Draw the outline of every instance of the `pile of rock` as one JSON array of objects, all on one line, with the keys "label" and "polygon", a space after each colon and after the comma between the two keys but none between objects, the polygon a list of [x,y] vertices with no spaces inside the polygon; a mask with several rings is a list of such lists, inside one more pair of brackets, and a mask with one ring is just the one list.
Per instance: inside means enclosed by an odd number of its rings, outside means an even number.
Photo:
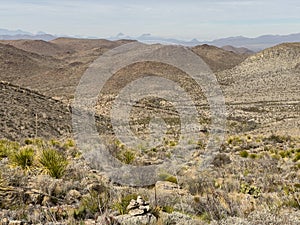
[{"label": "pile of rock", "polygon": [[145,202],[140,195],[139,197],[138,195],[137,200],[133,199],[132,199],[127,207],[127,211],[128,210],[130,215],[135,216],[147,214],[150,210],[149,202]]},{"label": "pile of rock", "polygon": [[149,202],[144,201],[141,196],[138,196],[136,200],[132,199],[127,207],[128,213],[129,214],[124,215],[120,215],[114,218],[121,224],[124,225],[142,224],[153,225],[157,223],[157,219],[156,218],[150,211],[150,209]]}]

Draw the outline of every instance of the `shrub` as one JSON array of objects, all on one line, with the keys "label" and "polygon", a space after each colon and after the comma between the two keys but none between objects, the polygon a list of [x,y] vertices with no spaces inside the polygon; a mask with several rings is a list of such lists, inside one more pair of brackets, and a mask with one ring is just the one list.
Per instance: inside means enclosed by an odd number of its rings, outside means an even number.
[{"label": "shrub", "polygon": [[171,213],[170,214],[174,212],[174,208],[171,206],[163,206],[162,208],[162,212],[163,211],[167,213]]},{"label": "shrub", "polygon": [[132,164],[135,158],[135,153],[129,150],[125,150],[127,151],[123,151],[118,154],[117,157],[120,161],[126,164]]},{"label": "shrub", "polygon": [[300,160],[300,153],[298,152],[295,156],[293,160],[293,162],[296,162]]},{"label": "shrub", "polygon": [[34,139],[26,139],[25,142],[26,145],[33,145],[38,147],[41,148],[45,147],[47,143],[42,139],[36,138]]},{"label": "shrub", "polygon": [[230,158],[230,157],[225,154],[217,154],[214,158],[212,164],[216,167],[220,167],[226,164],[228,164],[232,162]]},{"label": "shrub", "polygon": [[64,174],[66,167],[68,163],[66,158],[56,150],[52,149],[43,149],[39,158],[39,163],[41,164],[45,171],[47,173],[51,176],[55,178],[61,178]]},{"label": "shrub", "polygon": [[242,151],[240,153],[241,158],[242,157],[247,158],[249,154],[246,150]]},{"label": "shrub", "polygon": [[105,186],[102,182],[99,186],[90,188],[87,195],[82,196],[78,207],[72,212],[75,219],[97,218],[97,214],[102,214],[108,210],[108,204],[110,200],[110,193],[109,187]]},{"label": "shrub", "polygon": [[137,195],[135,194],[130,194],[126,195],[120,198],[119,201],[115,202],[112,207],[114,209],[118,211],[119,213],[119,214],[123,215],[127,213],[128,213],[127,207],[132,199],[137,199]]},{"label": "shrub", "polygon": [[172,175],[166,173],[163,173],[159,174],[159,176],[160,180],[165,181],[167,181],[177,184],[178,182],[176,177]]},{"label": "shrub", "polygon": [[254,159],[258,158],[258,155],[253,153],[248,156],[252,159]]},{"label": "shrub", "polygon": [[20,147],[20,145],[18,143],[9,141],[4,139],[2,140],[0,140],[0,161],[3,158],[5,158],[9,156],[12,152],[17,151]]},{"label": "shrub", "polygon": [[64,146],[66,149],[70,148],[71,147],[75,147],[75,143],[74,140],[70,139],[69,139],[65,141]]},{"label": "shrub", "polygon": [[241,193],[252,195],[254,198],[258,198],[259,197],[261,192],[260,188],[252,185],[250,185],[246,183],[242,183],[240,189]]},{"label": "shrub", "polygon": [[12,155],[10,157],[12,164],[19,166],[23,169],[29,169],[29,167],[33,165],[34,157],[34,149],[28,146],[24,146],[26,147],[22,147],[19,151],[12,153]]}]

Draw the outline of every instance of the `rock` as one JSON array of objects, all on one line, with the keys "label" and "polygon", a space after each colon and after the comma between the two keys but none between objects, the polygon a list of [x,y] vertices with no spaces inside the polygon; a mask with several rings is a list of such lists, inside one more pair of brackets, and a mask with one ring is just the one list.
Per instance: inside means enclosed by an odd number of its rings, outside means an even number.
[{"label": "rock", "polygon": [[9,220],[7,218],[3,218],[1,222],[1,225],[8,225],[9,224]]},{"label": "rock", "polygon": [[145,203],[145,202],[140,195],[139,197],[138,195],[137,200],[136,202],[140,205],[144,205]]},{"label": "rock", "polygon": [[69,203],[73,203],[79,201],[80,197],[81,199],[81,193],[79,191],[72,189],[74,190],[71,190],[67,193],[66,198],[66,199]]},{"label": "rock", "polygon": [[145,202],[140,195],[139,197],[138,195],[137,200],[132,199],[127,207],[127,210],[129,210],[129,214],[133,216],[142,215],[148,213],[150,210],[149,202]]},{"label": "rock", "polygon": [[127,210],[130,210],[135,209],[139,207],[139,205],[136,200],[132,199],[127,207]]},{"label": "rock", "polygon": [[133,209],[129,211],[129,214],[133,216],[142,215],[146,212],[142,209],[138,209],[140,208],[136,209]]}]

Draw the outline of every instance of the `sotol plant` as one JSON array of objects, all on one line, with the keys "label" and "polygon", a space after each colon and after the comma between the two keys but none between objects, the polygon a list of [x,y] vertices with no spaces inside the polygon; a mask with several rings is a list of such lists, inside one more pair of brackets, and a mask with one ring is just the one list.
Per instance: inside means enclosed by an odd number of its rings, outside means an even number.
[{"label": "sotol plant", "polygon": [[68,162],[66,158],[60,153],[56,150],[52,149],[43,149],[39,158],[39,163],[41,164],[45,171],[47,173],[51,176],[55,178],[61,178],[64,174],[65,171],[68,164]]},{"label": "sotol plant", "polygon": [[28,169],[33,165],[34,161],[34,149],[28,146],[24,146],[26,147],[23,147],[19,150],[15,152],[14,152],[10,155],[10,159],[13,165],[19,166],[23,169]]}]

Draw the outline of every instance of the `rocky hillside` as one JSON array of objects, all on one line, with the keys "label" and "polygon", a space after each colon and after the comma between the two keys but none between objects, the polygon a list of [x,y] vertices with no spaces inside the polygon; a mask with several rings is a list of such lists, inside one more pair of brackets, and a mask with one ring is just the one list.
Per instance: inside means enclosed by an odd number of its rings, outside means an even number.
[{"label": "rocky hillside", "polygon": [[248,121],[249,127],[256,126],[253,132],[278,132],[292,134],[299,134],[300,108],[300,74],[299,67],[300,43],[288,43],[279,45],[265,50],[247,58],[244,62],[229,70],[221,72],[217,74],[219,81],[222,85],[228,108],[229,117],[236,121]]},{"label": "rocky hillside", "polygon": [[245,53],[240,54],[233,51],[224,50],[224,49],[209,45],[203,44],[205,45],[202,45],[196,46],[192,48],[192,51],[198,55],[209,65],[212,70],[212,71],[216,72],[232,68],[237,65],[239,64],[246,59],[249,55],[250,54],[243,54]]},{"label": "rocky hillside", "polygon": [[239,54],[246,54],[251,55],[255,53],[255,52],[252,51],[246,48],[242,47],[236,47],[229,45],[225,45],[227,46],[224,46],[221,48],[227,51],[229,51]]},{"label": "rocky hillside", "polygon": [[57,55],[64,52],[60,47],[53,43],[41,40],[12,40],[14,41],[8,40],[2,40],[0,43],[7,44],[11,45],[15,47],[23,50],[29,52],[35,53],[40,55],[53,56]]},{"label": "rocky hillside", "polygon": [[1,128],[0,133],[0,139],[6,138],[12,140],[19,140],[27,138],[39,137],[48,138],[57,138],[70,135],[71,129],[70,123],[71,118],[69,109],[59,101],[44,96],[36,92],[26,89],[4,82],[0,82],[0,96],[1,100],[0,105],[0,124]]}]

